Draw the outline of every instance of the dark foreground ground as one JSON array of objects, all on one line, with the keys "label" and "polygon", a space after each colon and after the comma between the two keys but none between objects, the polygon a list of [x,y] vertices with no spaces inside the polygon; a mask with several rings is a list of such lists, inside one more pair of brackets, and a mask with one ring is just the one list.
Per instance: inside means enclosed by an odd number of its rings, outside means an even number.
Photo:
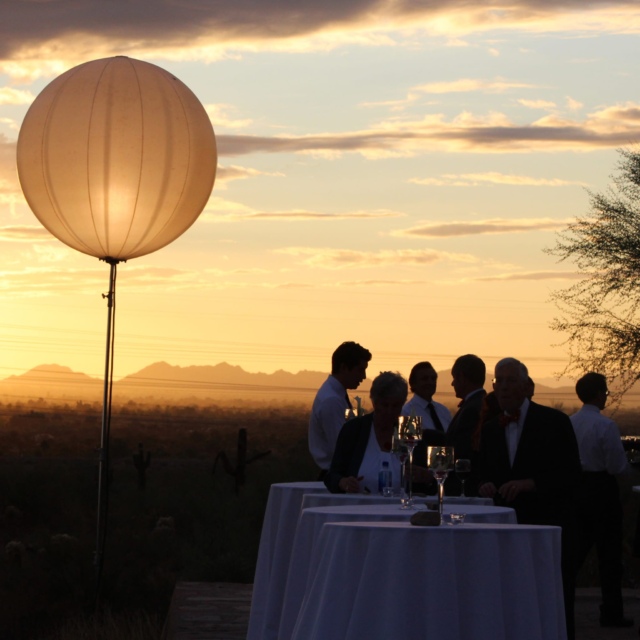
[{"label": "dark foreground ground", "polygon": [[[181,582],[176,586],[162,640],[246,640],[252,585],[224,583]],[[582,588],[577,591],[576,606],[576,640],[630,640],[639,638],[638,629],[640,622],[640,590],[627,588],[624,592],[626,615],[635,619],[634,627],[624,629],[604,629],[599,626],[598,617],[599,589]]]}]

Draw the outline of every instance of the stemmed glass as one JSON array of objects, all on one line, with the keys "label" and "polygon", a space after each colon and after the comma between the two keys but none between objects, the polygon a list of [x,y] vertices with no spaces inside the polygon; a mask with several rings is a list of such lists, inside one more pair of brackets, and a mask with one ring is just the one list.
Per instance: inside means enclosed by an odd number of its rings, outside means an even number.
[{"label": "stemmed glass", "polygon": [[469,478],[471,471],[471,461],[468,459],[457,459],[455,462],[455,472],[456,476],[460,479],[461,483],[461,496],[464,497],[466,496],[465,491],[465,481]]},{"label": "stemmed glass", "polygon": [[400,442],[407,448],[409,463],[409,494],[407,504],[409,508],[413,508],[412,481],[412,475],[413,451],[422,438],[422,434],[421,417],[413,415],[411,416],[399,416],[398,423],[398,435]]},{"label": "stemmed glass", "polygon": [[450,471],[454,469],[454,448],[445,446],[432,446],[427,448],[427,459],[428,467],[434,475],[438,483],[439,505],[440,522],[442,523],[443,519],[443,511],[444,483]]},{"label": "stemmed glass", "polygon": [[409,509],[410,507],[406,491],[406,462],[408,458],[408,452],[407,448],[401,441],[397,432],[393,435],[391,452],[398,460],[400,464],[400,495],[401,509]]}]

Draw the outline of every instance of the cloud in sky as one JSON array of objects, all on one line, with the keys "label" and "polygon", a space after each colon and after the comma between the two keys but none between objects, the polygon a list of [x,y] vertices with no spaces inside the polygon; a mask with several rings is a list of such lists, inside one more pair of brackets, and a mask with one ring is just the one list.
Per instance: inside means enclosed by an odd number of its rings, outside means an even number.
[{"label": "cloud in sky", "polygon": [[174,0],[154,3],[151,12],[147,0],[132,0],[117,3],[82,0],[30,1],[3,2],[0,32],[0,70],[17,79],[27,80],[59,74],[63,69],[80,61],[118,52],[125,55],[155,56],[168,58],[213,60],[243,50],[304,50],[334,47],[343,42],[397,46],[413,40],[397,33],[413,34],[417,30],[454,40],[467,33],[518,29],[531,32],[577,30],[596,33],[637,33],[640,28],[640,7],[632,1],[598,0],[586,3],[582,0],[565,0],[561,3],[544,0],[516,0],[500,7],[461,0],[400,0],[382,3],[377,0],[326,1],[268,2],[261,0]]},{"label": "cloud in sky", "polygon": [[570,220],[559,220],[547,218],[530,218],[512,219],[496,218],[484,220],[439,222],[429,222],[405,229],[392,231],[391,235],[396,237],[433,238],[444,238],[477,235],[492,234],[517,233],[536,231],[546,231],[564,229],[569,224]]},{"label": "cloud in sky", "polygon": [[532,271],[527,272],[521,272],[501,274],[492,276],[484,276],[476,278],[477,281],[489,282],[502,281],[533,281],[556,280],[579,280],[584,279],[584,274],[578,272],[556,271]]},{"label": "cloud in sky", "polygon": [[420,85],[413,88],[412,91],[428,94],[445,94],[465,92],[500,93],[513,89],[532,88],[535,86],[526,83],[511,81],[500,79],[490,81],[468,78],[449,81],[433,82]]},{"label": "cloud in sky", "polygon": [[400,212],[384,209],[347,211],[341,212],[327,212],[303,210],[287,211],[264,211],[256,210],[246,205],[217,197],[212,197],[204,212],[199,219],[205,222],[214,223],[225,223],[255,220],[276,221],[312,221],[359,220],[402,217],[406,214]]},{"label": "cloud in sky", "polygon": [[506,174],[495,172],[485,172],[483,173],[451,174],[442,174],[441,176],[433,178],[413,178],[408,180],[408,182],[421,185],[432,186],[461,186],[466,187],[484,185],[537,186],[550,187],[573,186],[587,186],[586,183],[558,179],[536,178],[529,176]]},{"label": "cloud in sky", "polygon": [[[96,262],[96,267],[80,268],[65,268],[59,261],[40,256],[43,264],[37,267],[29,267],[21,269],[5,269],[0,272],[0,291],[5,295],[24,297],[54,295],[61,291],[93,294],[104,289],[106,275],[105,266]],[[140,292],[156,289],[160,291],[221,289],[251,286],[256,284],[236,280],[238,276],[262,275],[265,271],[260,269],[180,269],[171,267],[137,266],[128,264],[121,267],[120,289],[129,292]],[[60,248],[65,251],[65,247]]]},{"label": "cloud in sky", "polygon": [[556,104],[552,101],[544,100],[519,99],[518,103],[528,108],[535,109],[541,109],[545,110],[552,109],[556,108]]},{"label": "cloud in sky", "polygon": [[251,168],[235,165],[223,166],[219,165],[216,172],[216,180],[215,184],[216,188],[225,187],[228,182],[239,180],[243,180],[251,178],[263,176],[270,177],[284,177],[284,174],[280,172],[266,172]]},{"label": "cloud in sky", "polygon": [[467,78],[427,83],[414,86],[409,89],[405,98],[394,100],[389,100],[374,102],[364,102],[359,106],[366,107],[385,107],[393,111],[402,111],[419,100],[423,100],[425,95],[441,95],[457,93],[480,93],[491,94],[502,93],[519,89],[531,89],[536,87],[531,84],[498,78],[493,80]]},{"label": "cloud in sky", "polygon": [[36,97],[31,92],[10,87],[0,87],[0,105],[30,105]]},{"label": "cloud in sky", "polygon": [[409,249],[366,251],[326,248],[290,247],[276,250],[276,253],[302,258],[302,262],[308,266],[327,269],[364,268],[374,268],[390,266],[423,266],[438,263],[443,261],[461,263],[477,263],[477,258],[468,254],[454,253],[429,249],[423,249],[419,250]]},{"label": "cloud in sky", "polygon": [[245,128],[251,125],[253,121],[249,118],[240,118],[234,116],[235,108],[233,105],[225,104],[206,104],[204,107],[212,122],[218,127],[223,127],[233,129],[238,129]]},{"label": "cloud in sky", "polygon": [[495,153],[547,151],[587,151],[625,146],[634,140],[640,139],[640,104],[629,103],[608,106],[591,113],[584,120],[573,120],[555,115],[545,116],[527,125],[513,123],[505,114],[493,113],[488,116],[479,116],[466,112],[447,120],[443,114],[430,114],[419,120],[394,120],[382,122],[372,129],[342,133],[328,133],[294,136],[221,135],[217,137],[219,155],[234,156],[258,153],[299,153],[315,151],[330,151],[344,153],[358,153],[371,159],[402,155],[415,155],[437,151]]},{"label": "cloud in sky", "polygon": [[15,226],[8,226],[0,227],[0,242],[26,242],[31,243],[36,242],[51,241],[58,242],[54,236],[42,226],[13,225]]}]

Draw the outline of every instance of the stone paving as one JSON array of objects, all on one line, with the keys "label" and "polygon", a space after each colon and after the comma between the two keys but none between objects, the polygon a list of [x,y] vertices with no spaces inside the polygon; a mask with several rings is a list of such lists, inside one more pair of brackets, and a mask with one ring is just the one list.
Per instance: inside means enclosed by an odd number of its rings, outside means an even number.
[{"label": "stone paving", "polygon": [[[251,599],[252,585],[225,583],[181,582],[176,585],[162,640],[246,640]],[[579,589],[576,598],[576,640],[639,640],[638,627],[640,623],[640,590],[632,589],[624,589],[625,609],[626,615],[635,619],[634,627],[623,629],[604,629],[599,626],[599,589]]]}]

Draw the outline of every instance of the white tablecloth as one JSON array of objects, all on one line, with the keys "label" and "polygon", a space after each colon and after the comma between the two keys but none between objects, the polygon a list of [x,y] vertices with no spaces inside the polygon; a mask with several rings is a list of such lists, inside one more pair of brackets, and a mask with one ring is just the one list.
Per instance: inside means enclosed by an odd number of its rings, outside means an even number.
[{"label": "white tablecloth", "polygon": [[[303,496],[302,509],[328,506],[368,504],[400,504],[399,497],[385,497],[378,495],[371,495],[360,493],[351,493],[347,494],[341,493],[334,494],[328,492],[324,493],[314,493]],[[470,505],[485,505],[489,506],[493,505],[493,500],[488,498],[476,497],[451,497],[445,496],[444,500],[444,504],[455,505],[472,504]],[[438,499],[435,495],[427,497],[423,496],[416,499],[416,504],[423,507],[426,503],[433,504],[437,503]]]},{"label": "white tablecloth", "polygon": [[290,553],[304,494],[316,492],[329,494],[323,482],[274,483],[270,489],[262,529],[255,574],[247,640],[259,640],[276,637],[280,617],[281,607],[289,564]]},{"label": "white tablecloth", "polygon": [[436,640],[566,640],[566,635],[560,562],[560,529],[555,527],[524,525],[470,524],[456,526],[416,527],[403,522],[345,522],[324,524],[310,561],[312,572],[293,634],[293,640],[431,639]]},{"label": "white tablecloth", "polygon": [[[372,521],[376,522],[395,521],[406,522],[416,511],[401,509],[396,501],[390,504],[388,498],[384,504],[376,504],[321,507],[303,509],[299,519],[291,555],[278,636],[279,640],[287,640],[291,637],[307,585],[307,580],[311,569],[310,562],[318,538],[325,523],[330,522]],[[512,508],[477,505],[450,505],[445,503],[445,517],[453,512],[466,514],[465,524],[474,522],[516,524],[516,513]]]}]

